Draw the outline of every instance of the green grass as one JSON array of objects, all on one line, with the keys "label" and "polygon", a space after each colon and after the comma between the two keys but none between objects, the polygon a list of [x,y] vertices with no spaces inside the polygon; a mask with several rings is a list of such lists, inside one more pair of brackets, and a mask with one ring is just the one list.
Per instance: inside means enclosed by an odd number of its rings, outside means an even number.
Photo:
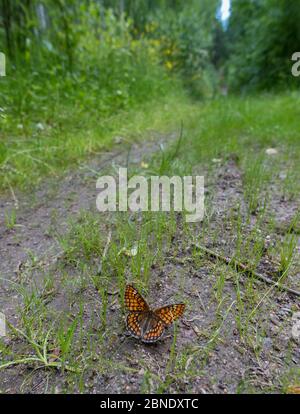
[{"label": "green grass", "polygon": [[[187,100],[183,103],[184,95],[179,92],[176,94],[171,94],[166,97],[137,106],[131,109],[118,111],[114,114],[102,118],[97,115],[86,112],[81,112],[74,114],[70,112],[63,114],[64,118],[70,118],[68,122],[74,121],[73,126],[69,128],[63,125],[55,127],[45,126],[45,130],[38,131],[32,136],[11,136],[9,132],[4,134],[0,150],[2,157],[0,167],[1,189],[26,188],[31,187],[39,183],[47,176],[52,176],[55,180],[65,171],[71,167],[78,165],[89,156],[99,155],[100,151],[108,150],[118,143],[118,150],[127,148],[129,144],[139,140],[147,139],[151,135],[151,131],[169,132],[180,128],[180,118],[189,113],[190,105]],[[62,108],[62,112],[66,109]]]},{"label": "green grass", "polygon": [[[220,99],[202,104],[190,104],[180,87],[170,84],[170,88],[177,89],[176,94],[170,91],[166,97],[150,101],[126,110],[118,110],[117,113],[99,117],[95,110],[91,111],[61,106],[56,110],[55,115],[60,121],[55,118],[42,124],[44,129],[30,129],[29,134],[8,128],[4,130],[0,150],[0,183],[2,189],[24,188],[37,184],[47,175],[56,178],[71,166],[77,165],[90,155],[94,155],[105,149],[111,148],[118,137],[123,137],[122,147],[133,141],[147,138],[147,130],[157,130],[163,133],[171,130],[180,131],[180,120],[183,120],[186,144],[192,151],[180,151],[180,171],[187,170],[187,165],[193,165],[200,161],[206,163],[211,167],[211,160],[215,158],[224,160],[233,154],[237,157],[244,171],[245,193],[251,213],[258,208],[258,200],[262,201],[260,194],[264,191],[272,175],[272,167],[266,158],[265,150],[270,147],[278,147],[279,155],[274,157],[274,162],[279,162],[284,174],[282,182],[282,191],[294,199],[299,194],[300,188],[299,180],[295,179],[300,167],[299,143],[297,118],[299,114],[299,99],[298,94],[277,96],[264,96],[259,98],[234,98]],[[162,174],[164,168],[168,169],[168,164],[164,165],[165,160],[161,160],[161,164],[157,171]]]},{"label": "green grass", "polygon": [[10,211],[5,211],[5,225],[7,229],[13,229],[16,225],[17,216],[15,208]]}]

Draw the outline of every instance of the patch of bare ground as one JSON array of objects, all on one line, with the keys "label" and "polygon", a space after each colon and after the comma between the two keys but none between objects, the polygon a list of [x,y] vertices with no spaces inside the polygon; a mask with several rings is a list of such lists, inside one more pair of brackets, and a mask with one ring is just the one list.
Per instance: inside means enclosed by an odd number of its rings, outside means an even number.
[{"label": "patch of bare ground", "polygon": [[[155,307],[181,299],[187,303],[186,314],[163,340],[153,345],[145,345],[128,336],[126,332],[115,268],[111,269],[106,303],[88,277],[90,273],[101,280],[101,272],[97,275],[99,260],[91,259],[83,268],[62,261],[61,251],[54,234],[68,232],[67,217],[76,215],[81,209],[95,211],[95,174],[127,162],[129,157],[124,153],[106,155],[70,175],[53,187],[50,183],[36,193],[34,205],[20,203],[17,218],[18,227],[10,230],[2,228],[0,235],[1,276],[5,278],[0,295],[1,306],[10,322],[16,325],[20,324],[18,306],[23,307],[21,297],[11,284],[25,278],[25,286],[43,285],[39,278],[46,275],[49,269],[54,276],[54,285],[48,290],[39,293],[49,315],[64,311],[74,315],[81,315],[79,332],[72,351],[77,360],[80,374],[52,368],[38,368],[34,364],[14,366],[0,371],[0,388],[2,392],[30,392],[35,393],[56,392],[127,393],[148,392],[199,393],[280,392],[291,372],[299,367],[300,359],[299,345],[292,337],[292,315],[299,309],[299,298],[249,277],[218,260],[214,261],[193,245],[197,243],[226,256],[238,256],[240,260],[254,259],[250,253],[259,241],[263,253],[255,264],[261,273],[271,272],[275,282],[276,265],[269,253],[267,236],[277,238],[277,234],[270,233],[266,217],[248,214],[247,204],[243,195],[243,176],[233,156],[210,169],[206,178],[207,205],[205,222],[187,227],[181,214],[176,216],[176,228],[169,244],[165,245],[162,257],[154,258],[151,264],[147,299]],[[157,141],[145,145],[133,145],[129,161],[137,165],[159,147]],[[29,353],[25,339],[9,335],[5,340],[8,359],[16,354]],[[117,225],[112,215],[104,216],[100,229],[106,237]],[[277,195],[272,193],[269,203],[270,208],[278,212]],[[131,261],[128,257],[124,273],[127,280],[131,280]],[[285,220],[291,219],[296,207],[292,205],[285,209]],[[299,288],[299,273],[295,272],[293,281],[285,281]],[[12,202],[2,201],[1,213],[10,206]],[[139,220],[142,227],[144,217],[135,216],[129,220]],[[102,311],[106,306],[106,317],[104,323]],[[204,173],[200,165],[194,172]],[[142,278],[145,264],[140,267]]]},{"label": "patch of bare ground", "polygon": [[[0,261],[1,265],[0,272],[3,292],[1,299],[2,310],[10,315],[15,306],[11,298],[5,294],[11,282],[18,282],[18,277],[26,268],[39,265],[48,265],[59,256],[60,249],[53,234],[59,229],[60,234],[66,232],[68,219],[75,217],[82,210],[96,210],[96,179],[106,171],[117,165],[123,166],[129,164],[136,165],[159,149],[161,144],[165,143],[169,140],[176,138],[175,134],[164,137],[153,131],[148,140],[140,144],[136,143],[130,144],[125,148],[117,148],[109,153],[103,153],[86,163],[78,166],[77,170],[72,170],[64,177],[57,180],[46,180],[35,192],[28,194],[24,193],[14,194],[0,198]],[[12,211],[16,211],[16,225],[11,228],[6,227],[6,216]]]}]

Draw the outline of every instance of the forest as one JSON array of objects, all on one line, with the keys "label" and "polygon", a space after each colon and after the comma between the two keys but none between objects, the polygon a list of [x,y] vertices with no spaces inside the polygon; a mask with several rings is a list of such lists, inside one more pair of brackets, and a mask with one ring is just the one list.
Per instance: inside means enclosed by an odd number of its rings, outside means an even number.
[{"label": "forest", "polygon": [[[0,0],[0,394],[98,393],[105,394],[179,394],[184,393],[209,394],[300,394],[300,94],[300,1],[294,0]],[[201,221],[190,223],[186,219],[191,211],[173,208],[169,210],[127,209],[99,212],[96,205],[99,177],[118,177],[119,168],[127,168],[128,178],[142,177],[146,184],[154,177],[204,176],[204,211]]]}]

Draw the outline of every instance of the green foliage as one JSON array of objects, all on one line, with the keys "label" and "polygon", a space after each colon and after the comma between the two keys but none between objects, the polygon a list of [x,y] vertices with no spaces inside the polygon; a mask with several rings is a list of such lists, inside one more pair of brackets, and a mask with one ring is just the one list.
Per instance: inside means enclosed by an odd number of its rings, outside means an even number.
[{"label": "green foliage", "polygon": [[[182,1],[173,2],[163,1],[148,2],[132,1],[99,2],[95,1],[38,0],[18,1],[12,3],[0,0],[0,8],[3,27],[0,31],[0,39],[7,57],[7,77],[0,77],[0,121],[1,125],[0,162],[0,188],[22,184],[35,183],[46,174],[57,176],[58,171],[81,159],[87,154],[109,145],[122,126],[126,131],[136,112],[135,123],[144,123],[143,127],[156,117],[161,125],[163,115],[168,118],[172,111],[179,111],[175,104],[176,97],[181,96],[181,102],[186,103],[178,73],[196,96],[211,96],[213,92],[213,71],[209,62],[211,39],[209,22],[214,20],[214,6],[206,0],[187,4]],[[166,110],[162,109],[167,102]]]},{"label": "green foliage", "polygon": [[215,89],[215,79],[216,75],[215,70],[212,64],[212,55],[213,37],[214,29],[217,24],[215,14],[217,7],[217,1],[210,1],[202,0],[201,2],[197,1],[192,1],[182,4],[181,8],[175,8],[169,9],[167,13],[162,13],[158,11],[149,17],[149,22],[145,27],[145,31],[147,36],[154,39],[159,47],[162,62],[167,69],[172,72],[178,73],[193,96],[200,97],[211,97]]},{"label": "green foliage", "polygon": [[[45,52],[42,62],[38,62],[35,55],[35,48],[31,48],[24,53],[24,65],[9,66],[7,78],[1,80],[2,85],[0,93],[3,127],[21,124],[26,131],[26,135],[32,133],[31,122],[49,122],[60,113],[62,104],[67,107],[95,111],[100,115],[106,115],[156,96],[160,92],[168,89],[169,85],[164,70],[157,65],[157,57],[151,46],[144,40],[138,41],[133,39],[130,33],[132,22],[123,17],[117,18],[111,10],[106,10],[102,18],[103,26],[98,28],[98,17],[95,3],[91,5],[80,9],[81,19],[77,25],[69,23],[76,28],[68,36],[65,46],[61,46],[59,41],[64,39],[64,33],[58,31],[56,35],[58,40],[55,44],[49,40],[46,53],[43,48],[44,42],[40,47],[40,51]],[[70,42],[70,51],[67,50],[67,42]],[[95,31],[89,29],[96,26]],[[66,53],[60,48],[65,47]]]},{"label": "green foliage", "polygon": [[248,0],[244,1],[232,0],[232,13],[229,22],[228,37],[230,52],[230,58],[228,64],[230,85],[234,91],[242,88],[247,91],[257,89],[268,89],[276,87],[295,86],[299,85],[298,79],[291,76],[291,68],[293,63],[291,59],[293,53],[298,51],[300,42],[300,29],[299,25],[300,15],[299,0]]}]

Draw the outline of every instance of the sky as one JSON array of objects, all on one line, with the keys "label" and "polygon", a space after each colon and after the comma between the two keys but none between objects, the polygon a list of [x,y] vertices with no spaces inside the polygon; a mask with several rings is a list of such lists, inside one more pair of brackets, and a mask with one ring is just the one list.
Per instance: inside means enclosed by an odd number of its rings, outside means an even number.
[{"label": "sky", "polygon": [[230,14],[230,0],[222,0],[221,11],[221,19],[222,21],[227,20]]}]

